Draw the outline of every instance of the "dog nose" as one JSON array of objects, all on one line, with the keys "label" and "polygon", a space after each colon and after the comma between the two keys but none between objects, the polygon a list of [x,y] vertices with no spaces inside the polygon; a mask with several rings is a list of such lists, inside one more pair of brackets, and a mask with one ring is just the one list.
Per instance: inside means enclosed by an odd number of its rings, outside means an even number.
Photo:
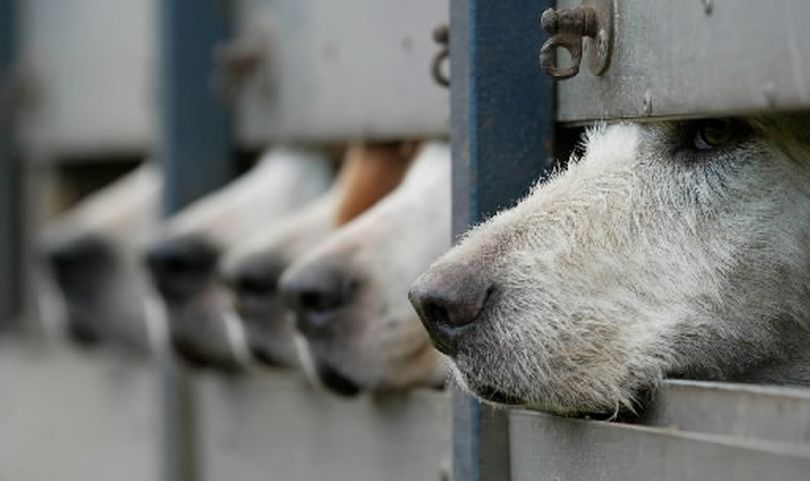
[{"label": "dog nose", "polygon": [[46,255],[51,266],[58,285],[65,294],[72,297],[90,296],[110,266],[112,257],[112,248],[104,238],[93,235],[86,235],[59,244],[49,249]]},{"label": "dog nose", "polygon": [[214,272],[219,254],[218,249],[205,239],[197,236],[189,236],[178,238],[166,239],[155,244],[147,251],[146,262],[158,292],[162,295],[167,302],[180,303],[187,300],[204,287],[207,281]]},{"label": "dog nose", "polygon": [[266,255],[249,258],[224,274],[225,282],[241,300],[255,299],[260,300],[271,300],[278,292],[278,281],[286,265],[283,261],[273,256]]},{"label": "dog nose", "polygon": [[433,343],[438,350],[450,356],[457,354],[459,342],[464,332],[477,321],[493,290],[493,286],[477,269],[469,265],[452,264],[433,268],[416,280],[409,292],[409,299],[429,334]]},{"label": "dog nose", "polygon": [[79,322],[73,320],[68,322],[67,327],[70,338],[78,344],[82,346],[89,347],[97,345],[101,341],[100,336],[96,329],[91,325],[87,323]]},{"label": "dog nose", "polygon": [[330,336],[335,327],[331,321],[333,313],[349,303],[358,287],[358,282],[352,279],[345,270],[335,266],[325,265],[311,266],[283,276],[280,282],[280,289],[285,302],[295,312],[296,326],[303,335],[309,338],[321,338]]},{"label": "dog nose", "polygon": [[171,345],[174,351],[177,355],[188,363],[200,367],[206,367],[208,364],[208,360],[202,351],[192,342],[190,340],[172,336],[170,339]]}]

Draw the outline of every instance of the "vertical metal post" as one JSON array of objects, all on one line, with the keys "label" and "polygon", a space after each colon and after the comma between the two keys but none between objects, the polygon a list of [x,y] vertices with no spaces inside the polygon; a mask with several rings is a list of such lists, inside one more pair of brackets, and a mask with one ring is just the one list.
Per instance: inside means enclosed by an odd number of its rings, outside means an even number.
[{"label": "vertical metal post", "polygon": [[20,236],[19,211],[19,193],[20,175],[17,156],[14,147],[13,120],[13,87],[12,72],[15,54],[15,0],[0,0],[0,326],[6,326],[11,318],[18,313],[20,296],[19,287],[21,282],[19,269],[20,261],[19,240]]},{"label": "vertical metal post", "polygon": [[[506,2],[483,0],[451,0],[451,133],[453,157],[453,231],[456,236],[500,209],[508,207],[525,194],[539,175],[553,163],[555,105],[553,83],[540,71],[537,54],[545,37],[538,24],[539,14],[553,2],[549,0],[517,0]],[[510,479],[508,413],[503,410],[494,410],[459,392],[454,392],[454,478],[467,481],[494,481]]]},{"label": "vertical metal post", "polygon": [[[170,215],[194,200],[226,183],[235,173],[229,115],[214,95],[210,85],[213,69],[213,48],[217,42],[227,38],[230,29],[229,2],[225,0],[165,0],[160,2],[160,65],[161,111],[158,152],[164,173],[164,215]],[[170,354],[160,360],[161,425],[160,460],[162,481],[193,481],[199,479],[197,456],[195,405],[190,374],[182,364]]]}]

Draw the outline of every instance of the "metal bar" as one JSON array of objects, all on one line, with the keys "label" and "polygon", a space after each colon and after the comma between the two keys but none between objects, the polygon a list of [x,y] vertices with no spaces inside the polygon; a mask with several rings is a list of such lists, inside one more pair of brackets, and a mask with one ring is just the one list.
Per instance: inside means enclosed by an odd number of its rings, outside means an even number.
[{"label": "metal bar", "polygon": [[804,389],[769,386],[749,385],[691,381],[667,381],[659,391],[654,404],[644,411],[642,418],[635,422],[648,426],[675,428],[685,431],[734,436],[740,439],[755,439],[810,444],[810,392]]},{"label": "metal bar", "polygon": [[510,431],[514,480],[596,479],[629,481],[654,479],[663,481],[688,480],[728,480],[741,481],[769,479],[792,480],[806,480],[810,464],[810,446],[803,444],[740,439],[732,436],[722,436],[680,431],[673,428],[653,428],[606,422],[580,420],[515,409],[510,416]]},{"label": "metal bar", "polygon": [[[554,92],[552,82],[539,72],[535,53],[545,39],[537,24],[538,14],[552,3],[547,0],[523,0],[508,2],[495,2],[483,0],[452,0],[450,45],[452,72],[451,89],[451,134],[453,153],[453,231],[455,236],[526,194],[530,186],[553,161],[554,111]],[[474,481],[510,480],[510,458],[508,416],[456,391],[454,395],[454,478]]]},{"label": "metal bar", "polygon": [[[810,109],[810,36],[806,35],[807,20],[810,16],[810,2],[803,0],[774,0],[766,2],[755,0],[711,0],[684,2],[661,0],[613,0],[616,7],[614,44],[609,66],[603,75],[596,76],[584,65],[578,76],[559,83],[559,120],[567,122],[623,118],[647,118],[726,115],[730,113],[751,113],[776,110]],[[581,0],[560,0],[560,7],[570,7],[579,4]]]},{"label": "metal bar", "polygon": [[240,34],[252,39],[264,32],[265,61],[247,84],[239,104],[237,128],[240,140],[253,144],[277,139],[316,142],[342,141],[353,138],[378,140],[443,136],[447,134],[448,96],[446,91],[432,80],[429,69],[433,58],[439,50],[431,35],[433,28],[447,22],[448,0],[303,0],[287,1],[241,0],[238,4],[237,20]]},{"label": "metal bar", "polygon": [[20,293],[18,287],[21,283],[20,274],[19,244],[20,226],[18,217],[19,207],[19,181],[20,177],[14,145],[13,124],[12,71],[15,53],[15,0],[0,0],[0,197],[0,262],[0,326],[6,325],[19,309]]},{"label": "metal bar", "polygon": [[[236,169],[231,157],[232,147],[229,115],[215,97],[209,84],[213,70],[213,46],[228,37],[230,23],[229,2],[222,0],[167,0],[160,3],[160,31],[161,123],[158,141],[158,154],[164,168],[164,214],[170,215],[194,200],[224,184],[233,177]],[[168,354],[160,360],[161,423],[162,429],[160,446],[162,481],[191,481],[199,479],[196,410],[190,374],[179,360]]]},{"label": "metal bar", "polygon": [[227,38],[230,24],[228,2],[224,0],[169,0],[161,3],[160,27],[162,40],[160,66],[161,90],[161,122],[159,145],[159,156],[163,163],[166,189],[164,212],[170,214],[205,194],[221,186],[235,175],[235,167],[231,157],[231,127],[228,113],[212,92],[210,81],[213,71],[213,46]]},{"label": "metal bar", "polygon": [[313,390],[311,383],[300,373],[279,371],[275,372],[256,372],[248,376],[228,378],[212,373],[200,375],[198,385],[201,426],[200,432],[203,443],[203,470],[208,480],[266,481],[270,479],[288,481],[377,481],[446,480],[451,446],[449,393],[424,390],[413,391],[406,396],[363,396],[349,400]]}]

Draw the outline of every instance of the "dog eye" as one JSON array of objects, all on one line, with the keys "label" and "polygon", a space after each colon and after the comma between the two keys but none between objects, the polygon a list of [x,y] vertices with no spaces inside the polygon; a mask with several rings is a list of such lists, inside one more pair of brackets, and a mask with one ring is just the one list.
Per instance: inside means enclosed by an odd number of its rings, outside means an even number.
[{"label": "dog eye", "polygon": [[696,122],[694,127],[692,140],[693,148],[699,151],[708,151],[722,146],[734,140],[739,131],[737,123],[728,119],[712,119]]}]

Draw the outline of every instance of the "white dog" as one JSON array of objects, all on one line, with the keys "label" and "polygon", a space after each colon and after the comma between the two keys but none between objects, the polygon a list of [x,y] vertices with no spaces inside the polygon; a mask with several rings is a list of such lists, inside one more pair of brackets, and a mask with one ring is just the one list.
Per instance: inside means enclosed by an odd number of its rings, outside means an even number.
[{"label": "white dog", "polygon": [[599,127],[588,133],[583,157],[535,188],[521,203],[478,226],[415,282],[409,295],[437,347],[452,358],[455,376],[462,386],[485,400],[528,405],[559,413],[612,413],[636,407],[642,393],[654,388],[664,376],[698,379],[810,384],[810,139],[807,116],[749,121],[719,120]]},{"label": "white dog", "polygon": [[413,148],[410,144],[388,143],[384,144],[359,144],[348,147],[338,178],[327,194],[249,239],[234,246],[222,263],[223,277],[228,280],[236,295],[236,307],[244,326],[249,347],[255,359],[264,364],[274,366],[297,366],[300,359],[296,352],[293,327],[288,310],[282,301],[277,288],[278,281],[284,269],[300,256],[321,242],[342,223],[346,223],[373,205],[401,182],[413,156]]},{"label": "white dog", "polygon": [[[84,344],[106,343],[134,352],[147,353],[161,326],[154,326],[150,333],[145,299],[149,283],[140,268],[139,251],[154,232],[159,218],[161,179],[156,166],[147,162],[133,172],[91,196],[48,225],[43,234],[41,241],[48,266],[62,295],[65,319],[63,325],[74,339]],[[47,319],[49,323],[62,323],[60,319]]]},{"label": "white dog", "polygon": [[425,267],[450,245],[450,166],[449,149],[445,144],[432,143],[423,148],[401,185],[377,205],[336,232],[327,240],[290,266],[283,274],[280,283],[282,294],[295,313],[296,327],[305,337],[317,374],[328,388],[345,395],[351,395],[363,390],[396,390],[422,385],[441,385],[445,376],[445,368],[406,300],[407,287]]},{"label": "white dog", "polygon": [[276,148],[265,153],[257,165],[245,175],[214,193],[194,203],[166,221],[158,240],[151,245],[146,256],[155,286],[165,302],[169,335],[172,345],[181,356],[195,364],[224,367],[237,367],[246,360],[244,342],[231,307],[230,293],[217,276],[217,267],[221,254],[238,242],[273,224],[326,191],[333,177],[333,163],[325,154],[308,150]]}]

